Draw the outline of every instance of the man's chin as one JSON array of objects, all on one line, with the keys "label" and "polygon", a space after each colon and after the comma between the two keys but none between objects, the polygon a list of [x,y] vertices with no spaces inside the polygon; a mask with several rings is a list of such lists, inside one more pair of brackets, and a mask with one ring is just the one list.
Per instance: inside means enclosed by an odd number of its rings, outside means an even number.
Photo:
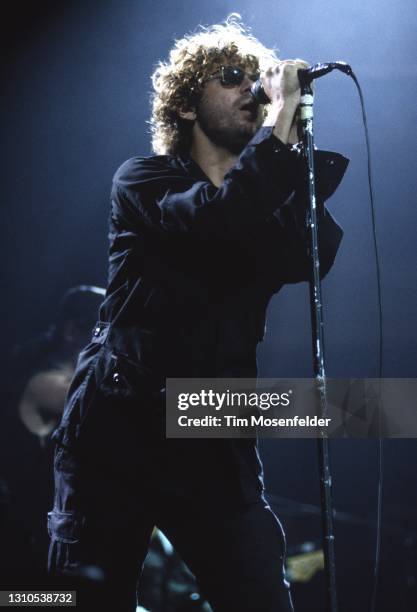
[{"label": "man's chin", "polygon": [[242,129],[238,135],[237,134],[234,140],[230,139],[229,143],[229,149],[232,153],[236,154],[240,154],[252,139],[258,130],[256,123],[251,123],[246,125],[245,129]]},{"label": "man's chin", "polygon": [[239,140],[245,144],[242,146],[246,146],[250,140],[251,140],[258,130],[259,128],[256,121],[250,121],[252,122],[247,122],[243,127],[241,132],[241,136]]},{"label": "man's chin", "polygon": [[230,129],[225,128],[218,131],[203,130],[209,139],[213,144],[229,151],[234,155],[239,155],[253,137],[258,130],[258,122],[246,120],[234,125],[234,127]]}]

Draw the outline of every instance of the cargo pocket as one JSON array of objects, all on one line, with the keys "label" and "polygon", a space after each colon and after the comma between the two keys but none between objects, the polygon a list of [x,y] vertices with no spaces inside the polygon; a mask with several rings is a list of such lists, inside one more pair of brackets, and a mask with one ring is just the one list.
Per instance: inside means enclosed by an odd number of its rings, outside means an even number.
[{"label": "cargo pocket", "polygon": [[[98,366],[97,377],[97,383],[100,393],[105,396],[110,397],[132,398],[140,394],[141,390],[144,390],[146,377],[146,373],[140,366],[123,355],[118,354],[113,351],[106,351],[101,362]],[[144,381],[141,387],[140,381]]]},{"label": "cargo pocket", "polygon": [[62,512],[55,509],[48,513],[48,531],[51,541],[48,558],[48,571],[53,575],[77,575],[82,564],[80,542],[85,523],[85,519],[81,514],[74,512]]},{"label": "cargo pocket", "polygon": [[102,353],[96,365],[95,376],[95,381],[96,387],[99,397],[115,401],[120,400],[122,404],[128,404],[133,402],[137,408],[146,406],[148,404],[156,385],[148,369],[138,362],[134,361],[127,356],[111,349],[105,348]]}]

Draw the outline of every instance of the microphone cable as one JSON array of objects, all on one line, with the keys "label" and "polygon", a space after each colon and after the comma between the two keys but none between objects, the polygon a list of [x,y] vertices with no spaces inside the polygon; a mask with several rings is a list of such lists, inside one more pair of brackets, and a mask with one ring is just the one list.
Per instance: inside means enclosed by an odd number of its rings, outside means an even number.
[{"label": "microphone cable", "polygon": [[[383,312],[381,278],[380,262],[377,237],[373,188],[370,143],[365,106],[363,94],[356,76],[351,69],[349,75],[355,83],[360,99],[365,136],[367,155],[367,171],[370,201],[371,219],[374,250],[375,257],[378,303],[378,332],[379,337],[378,366],[379,390],[378,396],[381,397],[381,383],[383,372]],[[382,516],[383,485],[384,475],[383,466],[384,448],[381,427],[381,402],[378,402],[378,480],[377,506],[376,539],[374,567],[374,580],[372,592],[370,612],[375,612],[376,606],[380,567],[381,538]]]},{"label": "microphone cable", "polygon": [[[367,158],[367,174],[370,204],[371,220],[376,273],[378,304],[378,349],[377,366],[379,385],[378,398],[381,399],[381,383],[383,372],[383,348],[384,344],[383,327],[383,314],[381,270],[377,236],[374,198],[373,179],[370,142],[368,126],[363,93],[357,78],[350,66],[341,61],[322,65],[331,67],[324,74],[335,68],[350,76],[354,82],[359,95],[364,128]],[[377,405],[378,415],[378,477],[377,500],[376,535],[374,566],[373,574],[374,578],[372,591],[370,612],[375,612],[376,607],[380,568],[382,509],[384,473],[383,467],[384,449],[382,434],[381,411],[381,404],[379,400]]]}]

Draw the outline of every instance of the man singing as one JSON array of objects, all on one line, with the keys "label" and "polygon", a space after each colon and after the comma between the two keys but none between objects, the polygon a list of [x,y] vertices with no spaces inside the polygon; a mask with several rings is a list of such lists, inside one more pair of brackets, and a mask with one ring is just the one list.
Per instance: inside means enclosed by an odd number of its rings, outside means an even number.
[{"label": "man singing", "polygon": [[[305,224],[306,208],[304,166],[297,147],[297,109],[301,98],[297,70],[308,66],[301,60],[279,61],[274,52],[264,47],[233,17],[225,22],[177,40],[166,63],[160,63],[153,75],[152,131],[155,157],[129,159],[115,174],[111,196],[109,286],[91,342],[81,354],[60,425],[55,433],[55,506],[48,519],[51,538],[49,565],[53,575],[79,575],[90,565],[100,571],[108,607],[118,612],[134,610],[137,579],[154,525],[163,531],[195,575],[203,593],[216,612],[289,612],[293,606],[284,574],[285,543],[282,528],[263,497],[262,471],[255,440],[165,440],[165,381],[167,377],[197,378],[256,377],[256,346],[263,338],[267,302],[284,284],[309,280],[309,265]],[[343,233],[321,203],[335,191],[348,162],[338,154],[317,152],[320,257],[322,276],[331,268]],[[249,90],[259,77],[272,103],[264,107],[256,104]]]}]

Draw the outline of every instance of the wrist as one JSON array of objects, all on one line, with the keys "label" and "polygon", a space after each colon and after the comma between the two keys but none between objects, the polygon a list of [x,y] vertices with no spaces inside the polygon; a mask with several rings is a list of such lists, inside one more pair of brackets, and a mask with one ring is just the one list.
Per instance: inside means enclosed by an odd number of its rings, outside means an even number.
[{"label": "wrist", "polygon": [[296,111],[297,111],[299,99],[297,97],[292,99],[282,99],[272,102],[268,109],[268,114],[263,124],[266,127],[273,127],[273,134],[285,144],[288,142]]}]

